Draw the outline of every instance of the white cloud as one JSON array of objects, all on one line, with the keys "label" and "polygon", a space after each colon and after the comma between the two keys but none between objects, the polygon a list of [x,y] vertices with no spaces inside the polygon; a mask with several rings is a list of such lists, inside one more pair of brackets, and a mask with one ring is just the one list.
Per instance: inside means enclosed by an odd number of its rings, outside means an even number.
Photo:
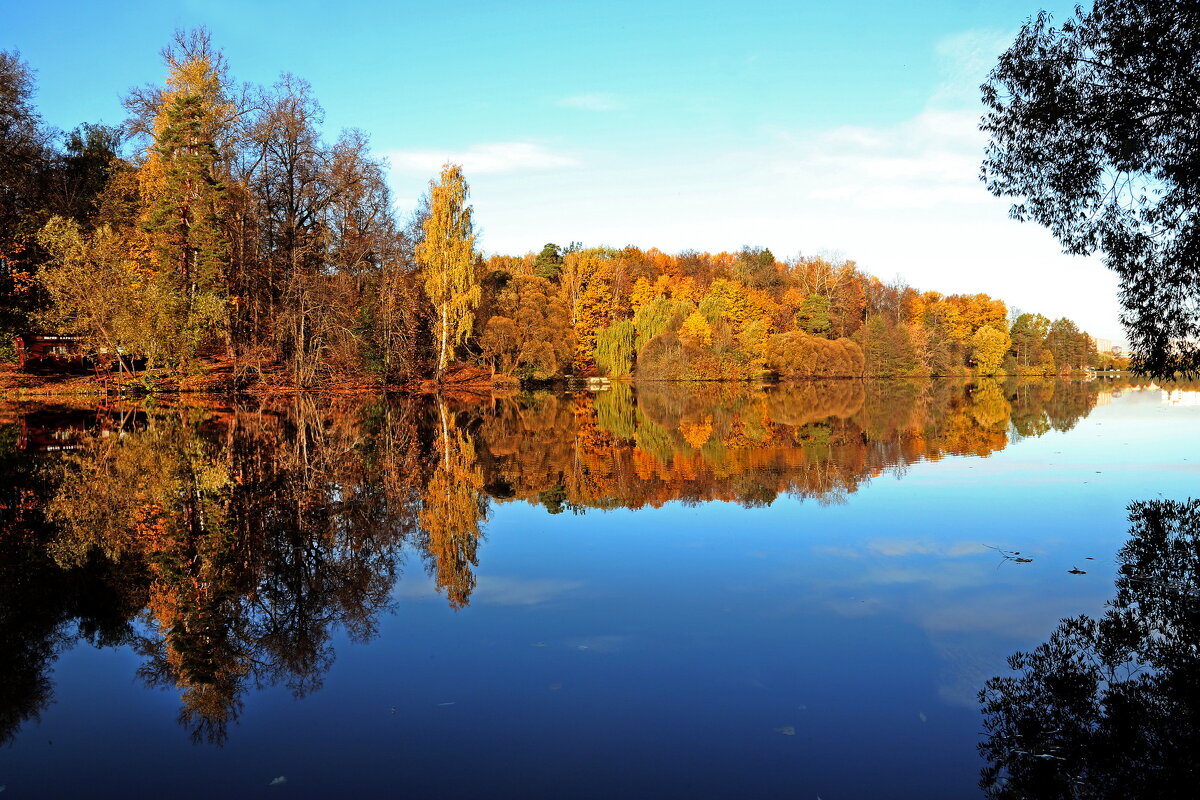
[{"label": "white cloud", "polygon": [[576,581],[484,575],[479,577],[473,599],[486,604],[503,605],[536,605],[555,599],[560,595],[580,587],[582,583]]},{"label": "white cloud", "polygon": [[912,118],[888,127],[843,127],[799,134],[776,133],[776,141],[766,141],[758,150],[743,155],[749,166],[769,163],[771,172],[787,181],[795,200],[836,207],[845,212],[870,212],[905,211],[966,204],[978,206],[993,202],[976,178],[984,137],[977,131],[978,116],[975,112],[928,109]]},{"label": "white cloud", "polygon": [[[491,575],[480,575],[471,599],[472,603],[512,606],[536,605],[555,600],[563,595],[584,586],[583,582],[554,579],[525,578]],[[431,575],[414,571],[395,583],[392,594],[394,598],[409,600],[433,600],[445,602]]]},{"label": "white cloud", "polygon": [[559,100],[558,105],[562,107],[590,111],[610,111],[619,109],[622,105],[615,96],[609,93],[597,92],[593,93],[585,93],[569,96]]},{"label": "white cloud", "polygon": [[944,557],[958,557],[978,555],[985,550],[985,546],[971,542],[962,542],[940,543],[922,539],[873,539],[866,544],[869,549],[884,556],[934,555]]},{"label": "white cloud", "polygon": [[579,162],[572,156],[536,143],[518,142],[478,143],[463,150],[399,150],[388,153],[387,157],[394,170],[435,175],[445,163],[460,163],[468,175],[506,173],[546,170],[577,166]]}]

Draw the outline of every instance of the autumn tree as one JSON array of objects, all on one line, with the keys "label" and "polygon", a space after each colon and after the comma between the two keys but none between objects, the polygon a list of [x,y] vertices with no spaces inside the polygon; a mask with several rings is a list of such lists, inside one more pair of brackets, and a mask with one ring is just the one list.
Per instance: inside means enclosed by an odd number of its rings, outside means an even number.
[{"label": "autumn tree", "polygon": [[812,336],[801,331],[792,331],[769,336],[766,347],[766,365],[781,378],[788,379],[823,377],[858,377],[864,375],[864,369],[870,369],[870,365],[864,363],[864,351],[856,341],[844,338],[833,340]]},{"label": "autumn tree", "polygon": [[681,338],[687,340],[692,341],[704,346],[711,345],[713,340],[713,329],[707,317],[697,309],[684,319],[678,331]]},{"label": "autumn tree", "polygon": [[656,297],[638,308],[632,319],[637,332],[635,347],[638,351],[653,337],[665,332],[678,329],[695,307],[689,302],[669,299],[665,297]]},{"label": "autumn tree", "polygon": [[424,226],[424,240],[416,247],[416,258],[422,270],[425,292],[435,312],[434,324],[438,355],[437,374],[440,380],[456,346],[464,342],[470,334],[474,309],[479,305],[480,289],[475,268],[474,233],[471,207],[465,204],[469,191],[459,165],[447,164],[443,168],[439,181],[430,183],[430,211]]},{"label": "autumn tree", "polygon": [[260,110],[247,127],[242,157],[245,167],[240,176],[247,186],[249,208],[246,215],[248,258],[236,278],[238,348],[243,359],[259,360],[258,347],[267,347],[291,368],[293,379],[302,384],[312,379],[311,358],[319,357],[320,327],[311,317],[328,307],[328,293],[322,289],[320,273],[324,260],[324,237],[323,214],[331,198],[326,171],[329,155],[316,130],[323,114],[306,82],[285,74],[271,89],[260,92],[256,102]]},{"label": "autumn tree", "polygon": [[161,363],[165,356],[164,347],[170,341],[174,320],[169,317],[171,299],[163,285],[148,278],[129,257],[126,239],[105,225],[88,234],[73,220],[53,217],[39,234],[39,241],[49,254],[49,260],[37,275],[52,304],[38,318],[48,329],[76,331],[85,338],[85,351],[104,364],[103,352],[109,361],[118,360],[124,370],[131,370],[131,356],[143,357],[151,367]]},{"label": "autumn tree", "polygon": [[134,128],[148,135],[149,141],[139,175],[142,208],[139,222],[147,264],[154,278],[170,289],[168,314],[176,323],[166,348],[172,362],[183,367],[212,335],[223,330],[230,345],[227,310],[229,291],[231,244],[226,224],[229,217],[228,166],[226,162],[236,110],[230,98],[225,65],[221,54],[214,49],[205,30],[177,35],[174,45],[163,52],[169,70],[165,88],[155,93],[132,95],[126,105],[141,115]]},{"label": "autumn tree", "polygon": [[866,314],[866,306],[865,277],[853,261],[845,261],[832,267],[832,286],[830,291],[832,324],[831,335],[838,337],[852,337],[863,324]]},{"label": "autumn tree", "polygon": [[[282,367],[293,385],[310,386],[348,376],[394,381],[410,377],[417,368],[423,312],[413,247],[424,237],[425,214],[415,232],[396,222],[382,166],[371,154],[366,135],[351,129],[330,145],[321,138],[322,111],[305,81],[286,74],[269,90],[234,89],[223,59],[204,30],[180,33],[164,52],[168,70],[166,86],[135,90],[127,99],[131,130],[145,145],[136,174],[111,152],[119,141],[106,129],[86,125],[69,138],[54,193],[80,224],[81,242],[93,239],[89,226],[109,226],[104,253],[117,253],[123,240],[130,286],[137,289],[139,314],[148,321],[139,354],[182,367],[220,332],[235,355],[235,379],[244,384]],[[102,183],[105,190],[97,197],[88,197]]]},{"label": "autumn tree", "polygon": [[385,166],[371,151],[368,138],[360,130],[346,130],[330,148],[326,178],[330,198],[322,219],[325,242],[325,268],[332,297],[337,300],[328,333],[330,358],[346,374],[358,363],[386,381],[413,376],[419,364],[418,339],[422,308],[416,276],[415,254],[411,234],[400,229],[393,213]]},{"label": "autumn tree", "polygon": [[777,285],[782,281],[776,265],[775,257],[768,248],[746,246],[738,253],[732,275],[741,282],[754,288],[767,289]]},{"label": "autumn tree", "polygon": [[[221,224],[226,189],[216,170],[217,150],[208,133],[210,109],[206,107],[204,95],[189,93],[172,98],[162,112],[155,142],[146,168],[148,184],[144,192],[147,209],[142,222],[150,240],[155,265],[173,274],[190,309],[199,295],[223,290],[230,245]],[[188,70],[203,68],[198,64],[188,64]]]},{"label": "autumn tree", "polygon": [[985,375],[994,375],[999,372],[1010,347],[1011,340],[1007,332],[994,328],[989,325],[983,325],[971,337],[971,357],[979,373]]},{"label": "autumn tree", "polygon": [[636,316],[646,306],[657,299],[666,297],[672,282],[668,275],[660,275],[652,282],[646,277],[640,277],[635,281],[634,286],[630,293],[630,306]]},{"label": "autumn tree", "polygon": [[413,232],[402,230],[394,214],[384,171],[361,130],[348,129],[333,143],[324,142],[319,127],[324,114],[306,81],[285,73],[270,89],[259,92],[241,143],[238,178],[244,185],[237,220],[239,252],[235,284],[239,369],[260,372],[275,362],[286,366],[294,384],[307,386],[365,372],[384,382],[403,379],[415,370],[420,289],[414,279]]},{"label": "autumn tree", "polygon": [[600,329],[606,327],[618,316],[620,275],[620,260],[618,252],[605,248],[590,248],[571,252],[565,256],[560,281],[560,289],[571,316],[572,324],[575,328],[576,353],[574,360],[574,369],[585,373],[594,368],[596,337]]},{"label": "autumn tree", "polygon": [[715,323],[720,319],[726,319],[739,328],[757,316],[760,310],[752,300],[746,286],[740,282],[723,279],[714,280],[698,306],[699,312],[711,323]]},{"label": "autumn tree", "polygon": [[564,365],[569,364],[574,350],[574,330],[569,321],[567,310],[555,288],[548,279],[536,276],[510,276],[490,304],[493,313],[483,325],[478,345],[498,373],[543,381],[558,374]]},{"label": "autumn tree", "polygon": [[623,377],[633,372],[636,335],[634,324],[629,320],[619,320],[600,330],[596,333],[595,362],[602,374],[611,377]]}]

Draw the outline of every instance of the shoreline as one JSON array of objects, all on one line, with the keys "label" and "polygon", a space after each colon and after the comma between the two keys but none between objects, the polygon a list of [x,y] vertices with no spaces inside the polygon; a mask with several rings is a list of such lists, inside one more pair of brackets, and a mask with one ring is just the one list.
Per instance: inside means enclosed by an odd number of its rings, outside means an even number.
[{"label": "shoreline", "polygon": [[[92,374],[44,374],[21,372],[14,363],[2,363],[0,367],[0,401],[14,402],[48,400],[60,398],[126,400],[175,396],[268,398],[307,395],[350,396],[372,394],[437,395],[463,395],[485,398],[541,389],[579,391],[603,391],[615,384],[694,383],[698,381],[640,380],[635,376],[612,379],[567,378],[526,383],[502,378],[493,379],[471,374],[470,379],[438,383],[431,379],[422,379],[406,384],[388,384],[352,382],[339,385],[303,387],[292,384],[264,382],[241,388],[234,387],[228,373],[210,373],[180,378],[163,376],[158,388],[147,391],[115,391],[105,382]],[[949,379],[966,381],[1023,379],[1090,380],[1109,378],[1139,377],[1135,372],[1114,370],[1043,375],[1024,373],[983,376],[969,374],[947,375],[914,375],[817,377],[783,380],[706,380],[702,383],[757,384],[761,386],[818,381],[939,380]]]}]

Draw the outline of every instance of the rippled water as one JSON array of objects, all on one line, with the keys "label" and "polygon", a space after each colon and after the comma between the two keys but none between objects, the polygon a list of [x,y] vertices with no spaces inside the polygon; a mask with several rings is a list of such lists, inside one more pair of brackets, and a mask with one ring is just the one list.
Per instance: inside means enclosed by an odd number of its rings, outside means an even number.
[{"label": "rippled water", "polygon": [[[606,393],[526,393],[503,398],[291,398],[269,401],[170,400],[106,408],[0,406],[0,738],[0,782],[12,796],[762,797],[970,797],[1009,791],[1015,796],[1098,773],[1107,757],[1088,740],[1062,733],[1063,723],[1016,713],[1056,703],[1042,684],[992,685],[985,716],[978,696],[990,677],[1013,675],[1005,659],[1049,639],[1061,617],[1102,616],[1132,558],[1117,552],[1140,530],[1126,508],[1131,502],[1196,495],[1200,393],[1106,382],[844,383],[758,388],[725,384],[616,386]],[[1176,717],[1196,712],[1190,694],[1169,694]],[[1170,579],[1172,598],[1187,605],[1190,591]]]}]

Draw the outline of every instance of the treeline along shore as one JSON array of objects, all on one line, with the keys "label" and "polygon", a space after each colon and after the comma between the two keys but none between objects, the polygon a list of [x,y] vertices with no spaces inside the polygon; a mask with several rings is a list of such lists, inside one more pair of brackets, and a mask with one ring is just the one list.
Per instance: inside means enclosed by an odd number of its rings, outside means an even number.
[{"label": "treeline along shore", "polygon": [[164,51],[165,82],[129,91],[124,103],[130,117],[118,128],[86,123],[66,134],[48,129],[35,110],[33,71],[15,52],[0,54],[0,359],[14,361],[13,337],[31,333],[69,335],[80,357],[142,388],[230,390],[429,386],[549,381],[570,376],[678,380],[1047,374],[1125,366],[1069,320],[1016,312],[988,294],[950,295],[880,281],[846,260],[799,256],[783,261],[760,246],[717,254],[551,244],[523,256],[483,255],[477,250],[468,187],[460,166],[447,164],[411,215],[398,215],[387,187],[385,162],[371,152],[366,133],[347,129],[331,140],[322,133],[323,112],[306,81],[285,73],[269,88],[237,84],[206,30],[180,32]]}]

